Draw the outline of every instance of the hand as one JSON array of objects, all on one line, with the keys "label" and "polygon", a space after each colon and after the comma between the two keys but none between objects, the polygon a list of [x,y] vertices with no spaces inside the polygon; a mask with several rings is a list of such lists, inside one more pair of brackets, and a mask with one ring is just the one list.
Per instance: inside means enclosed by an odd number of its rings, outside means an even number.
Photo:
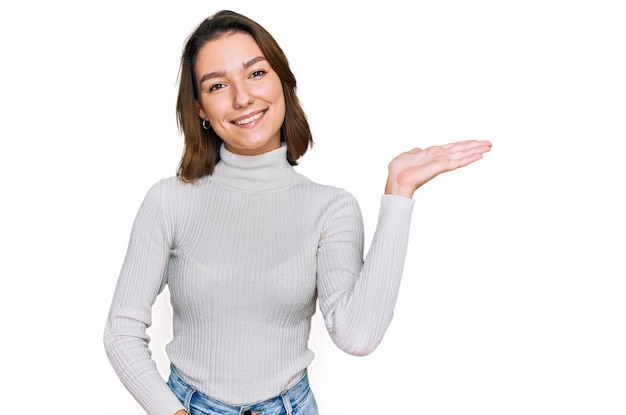
[{"label": "hand", "polygon": [[473,140],[453,143],[440,146],[429,147],[424,150],[416,148],[398,155],[389,164],[389,173],[386,184],[385,193],[411,198],[418,188],[441,173],[454,170],[474,162],[482,158],[483,153],[490,151],[492,144],[488,141],[481,141]]},{"label": "hand", "polygon": [[184,410],[180,409],[182,410],[178,410],[174,415],[188,415],[188,413]]}]

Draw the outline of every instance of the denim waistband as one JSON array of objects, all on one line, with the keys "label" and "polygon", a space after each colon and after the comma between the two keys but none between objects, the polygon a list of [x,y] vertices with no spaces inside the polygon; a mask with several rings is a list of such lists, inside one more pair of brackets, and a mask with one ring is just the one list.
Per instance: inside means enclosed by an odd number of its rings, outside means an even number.
[{"label": "denim waistband", "polygon": [[168,385],[177,396],[189,413],[191,407],[226,415],[247,415],[261,412],[264,414],[292,414],[292,407],[296,407],[311,394],[308,378],[306,371],[300,380],[292,387],[282,392],[278,396],[259,402],[242,405],[233,405],[222,402],[196,390],[195,388],[184,381],[172,365],[170,375],[168,381]]}]

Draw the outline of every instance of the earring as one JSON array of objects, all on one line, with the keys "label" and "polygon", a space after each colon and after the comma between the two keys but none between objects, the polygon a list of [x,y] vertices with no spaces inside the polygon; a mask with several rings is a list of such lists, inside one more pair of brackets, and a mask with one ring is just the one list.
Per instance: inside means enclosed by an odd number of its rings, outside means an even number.
[{"label": "earring", "polygon": [[202,127],[206,130],[208,130],[210,127],[210,123],[207,123],[207,120],[202,120]]}]

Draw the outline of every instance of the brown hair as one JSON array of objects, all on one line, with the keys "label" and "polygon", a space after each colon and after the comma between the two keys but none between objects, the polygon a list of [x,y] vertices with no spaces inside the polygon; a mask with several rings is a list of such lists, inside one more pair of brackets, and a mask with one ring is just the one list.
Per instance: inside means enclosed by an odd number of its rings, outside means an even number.
[{"label": "brown hair", "polygon": [[179,78],[179,90],[176,108],[178,126],[184,137],[184,150],[176,175],[183,181],[192,183],[202,176],[211,174],[218,161],[222,140],[211,128],[204,129],[195,104],[199,97],[198,88],[194,67],[200,49],[208,42],[226,33],[240,32],[248,34],[255,40],[271,67],[279,76],[282,86],[285,102],[285,118],[281,128],[281,141],[287,144],[287,160],[292,165],[296,165],[298,160],[313,143],[308,121],[296,94],[296,79],[289,67],[288,60],[276,41],[265,29],[253,20],[232,11],[222,10],[202,22],[190,36],[186,42],[181,59]]}]

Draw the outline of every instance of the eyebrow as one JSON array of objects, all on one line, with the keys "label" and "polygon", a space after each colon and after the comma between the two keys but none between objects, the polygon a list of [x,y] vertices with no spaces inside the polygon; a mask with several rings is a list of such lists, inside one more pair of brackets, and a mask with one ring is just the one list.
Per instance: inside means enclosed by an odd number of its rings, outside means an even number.
[{"label": "eyebrow", "polygon": [[[217,71],[211,72],[203,75],[201,78],[199,83],[201,84],[207,80],[223,76],[225,76],[225,70],[219,70]],[[261,61],[267,60],[264,56],[258,56],[242,64],[243,69],[246,69]]]}]

